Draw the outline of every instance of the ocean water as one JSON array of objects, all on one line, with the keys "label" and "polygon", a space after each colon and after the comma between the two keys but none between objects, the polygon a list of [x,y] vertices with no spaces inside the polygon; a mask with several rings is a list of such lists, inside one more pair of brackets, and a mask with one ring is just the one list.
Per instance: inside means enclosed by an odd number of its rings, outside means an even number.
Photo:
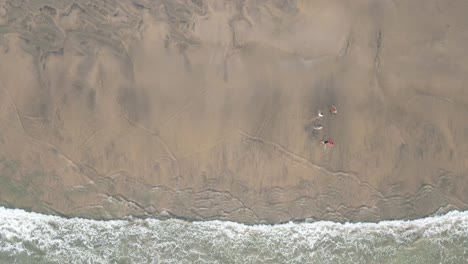
[{"label": "ocean water", "polygon": [[302,263],[422,263],[426,264],[435,263],[468,263],[468,212],[451,212],[445,215],[425,218],[411,221],[386,221],[378,223],[351,223],[343,224],[331,222],[295,223],[250,226],[231,222],[218,221],[190,222],[175,219],[162,221],[153,219],[139,220],[100,221],[80,219],[68,219],[0,207],[0,263]]}]

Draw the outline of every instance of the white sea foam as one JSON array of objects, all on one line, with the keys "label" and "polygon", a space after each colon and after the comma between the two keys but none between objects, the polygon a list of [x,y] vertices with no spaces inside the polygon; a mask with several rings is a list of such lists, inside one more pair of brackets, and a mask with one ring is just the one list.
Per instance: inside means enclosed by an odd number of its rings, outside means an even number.
[{"label": "white sea foam", "polygon": [[95,221],[76,218],[68,219],[0,207],[0,263],[19,263],[412,263],[468,263],[468,212],[451,212],[442,216],[429,217],[411,221],[385,221],[378,223],[349,223],[343,224],[331,222],[301,223],[290,223],[270,226],[266,225],[249,226],[236,223],[219,221],[191,222],[176,220]]}]

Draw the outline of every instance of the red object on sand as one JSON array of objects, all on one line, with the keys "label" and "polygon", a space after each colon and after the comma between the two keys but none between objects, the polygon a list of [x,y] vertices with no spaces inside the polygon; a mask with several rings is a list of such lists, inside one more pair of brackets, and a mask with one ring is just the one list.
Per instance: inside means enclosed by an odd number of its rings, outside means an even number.
[{"label": "red object on sand", "polygon": [[337,108],[334,106],[332,106],[331,109],[331,113],[336,114],[337,112]]},{"label": "red object on sand", "polygon": [[328,144],[328,145],[333,146],[334,146],[334,142],[333,141],[329,141]]}]

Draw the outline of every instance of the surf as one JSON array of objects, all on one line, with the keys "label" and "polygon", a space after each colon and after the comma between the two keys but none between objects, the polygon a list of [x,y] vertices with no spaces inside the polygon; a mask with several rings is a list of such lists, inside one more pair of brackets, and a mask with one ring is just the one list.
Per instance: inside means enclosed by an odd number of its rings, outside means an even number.
[{"label": "surf", "polygon": [[228,221],[206,221],[192,222],[176,219],[163,220],[149,219],[115,220],[104,221],[75,218],[70,219],[0,207],[0,263],[67,263],[413,263],[465,263],[468,259],[468,212],[453,211],[443,215],[434,216],[408,221],[403,220],[387,221],[376,223],[339,223],[324,221],[309,223],[289,223],[274,225],[255,225],[251,226]]}]

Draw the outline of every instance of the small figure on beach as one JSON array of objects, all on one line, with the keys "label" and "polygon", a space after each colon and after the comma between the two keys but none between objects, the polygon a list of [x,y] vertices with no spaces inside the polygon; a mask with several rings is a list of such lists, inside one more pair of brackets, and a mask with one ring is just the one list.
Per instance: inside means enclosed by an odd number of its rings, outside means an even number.
[{"label": "small figure on beach", "polygon": [[323,113],[319,110],[318,113],[318,117],[320,117],[318,118],[323,117]]},{"label": "small figure on beach", "polygon": [[337,114],[337,108],[333,105],[332,104],[330,111],[332,114]]},{"label": "small figure on beach", "polygon": [[330,146],[334,146],[334,142],[330,140],[325,140],[321,142],[323,143],[322,144]]},{"label": "small figure on beach", "polygon": [[316,130],[321,130],[323,128],[322,125],[318,124],[314,126],[313,129]]}]

